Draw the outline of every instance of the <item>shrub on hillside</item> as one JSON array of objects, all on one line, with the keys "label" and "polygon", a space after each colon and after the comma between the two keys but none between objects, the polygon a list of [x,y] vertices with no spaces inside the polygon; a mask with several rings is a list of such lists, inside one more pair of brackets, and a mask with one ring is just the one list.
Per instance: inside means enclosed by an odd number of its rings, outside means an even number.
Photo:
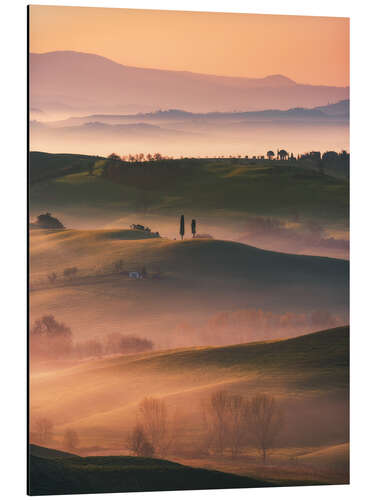
[{"label": "shrub on hillside", "polygon": [[69,327],[62,322],[58,322],[53,315],[46,315],[34,321],[30,331],[30,354],[37,357],[54,358],[65,357],[71,354],[72,350],[72,333]]},{"label": "shrub on hillside", "polygon": [[125,335],[118,333],[114,333],[107,335],[105,343],[105,352],[108,354],[116,354],[120,353],[125,354],[142,352],[152,350],[154,346],[152,341],[148,339],[130,335]]},{"label": "shrub on hillside", "polygon": [[64,225],[56,218],[51,216],[51,214],[47,212],[47,213],[39,215],[35,224],[38,227],[44,229],[64,229]]}]

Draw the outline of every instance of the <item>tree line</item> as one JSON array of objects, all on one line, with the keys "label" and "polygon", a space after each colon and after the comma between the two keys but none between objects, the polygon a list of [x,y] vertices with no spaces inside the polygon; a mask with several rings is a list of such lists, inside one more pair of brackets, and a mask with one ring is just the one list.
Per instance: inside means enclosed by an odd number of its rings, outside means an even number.
[{"label": "tree line", "polygon": [[[255,449],[259,455],[262,462],[266,464],[271,450],[277,445],[277,440],[283,430],[284,422],[284,413],[279,403],[274,397],[264,393],[258,393],[249,398],[225,391],[215,391],[202,404],[201,423],[203,431],[199,436],[201,441],[200,446],[206,449],[207,453],[219,456],[228,454],[234,459],[240,455],[245,449]],[[165,457],[176,452],[176,442],[179,432],[170,417],[170,413],[164,400],[152,397],[145,397],[138,405],[136,423],[125,437],[123,444],[124,452],[143,457]],[[54,426],[52,420],[44,417],[37,417],[31,426],[32,440],[41,445],[51,444],[54,436]],[[80,441],[78,433],[74,428],[69,427],[64,430],[61,445],[67,451],[79,451],[79,445]]]},{"label": "tree line", "polygon": [[153,350],[154,345],[151,340],[133,335],[127,335],[115,332],[108,334],[103,338],[99,339],[91,339],[80,341],[74,341],[73,335],[71,329],[64,323],[59,321],[52,315],[46,315],[35,320],[31,326],[29,335],[30,355],[32,359],[57,359],[62,358],[79,359],[91,357],[99,357],[107,355],[120,354],[131,354]]}]

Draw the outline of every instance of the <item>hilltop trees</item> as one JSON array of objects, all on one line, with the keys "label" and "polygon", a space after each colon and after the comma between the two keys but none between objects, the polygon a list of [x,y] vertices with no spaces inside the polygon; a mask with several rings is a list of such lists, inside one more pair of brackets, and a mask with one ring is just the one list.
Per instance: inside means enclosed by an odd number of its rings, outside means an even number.
[{"label": "hilltop trees", "polygon": [[280,160],[286,160],[288,156],[289,156],[287,151],[283,149],[282,149],[278,151],[278,158],[280,158]]},{"label": "hilltop trees", "polygon": [[115,153],[111,153],[107,158],[112,161],[121,161],[121,157]]},{"label": "hilltop trees", "polygon": [[338,159],[339,157],[338,153],[334,151],[326,151],[322,156],[322,160],[325,161],[334,161]]}]

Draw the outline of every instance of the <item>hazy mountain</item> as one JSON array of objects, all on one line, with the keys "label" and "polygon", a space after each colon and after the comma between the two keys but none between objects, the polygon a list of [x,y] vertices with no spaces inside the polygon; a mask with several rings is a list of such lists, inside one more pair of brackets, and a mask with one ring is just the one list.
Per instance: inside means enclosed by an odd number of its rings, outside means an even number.
[{"label": "hazy mountain", "polygon": [[349,118],[350,107],[350,103],[349,99],[346,99],[330,105],[317,107],[316,109],[321,111],[327,115],[336,117],[338,116],[342,117]]},{"label": "hazy mountain", "polygon": [[140,68],[121,65],[101,56],[70,51],[60,51],[41,54],[30,54],[30,102],[32,107],[42,109],[46,112],[72,115],[78,112],[128,112],[156,110],[162,108],[177,108],[197,112],[270,109],[286,109],[296,107],[309,107],[318,106],[348,98],[349,94],[348,87],[313,86],[297,83],[282,75],[272,75],[265,78],[256,79],[199,74],[194,73]]},{"label": "hazy mountain", "polygon": [[274,109],[270,109],[259,111],[194,113],[178,109],[160,110],[149,113],[123,114],[97,114],[73,117],[63,120],[48,123],[54,127],[61,127],[82,125],[91,123],[112,124],[134,124],[139,122],[146,123],[158,123],[165,126],[166,123],[185,123],[194,122],[214,124],[219,122],[232,123],[243,123],[246,121],[270,121],[281,120],[290,122],[299,121],[304,121],[309,122],[312,120],[324,123],[334,120],[347,121],[349,110],[349,100],[344,100],[337,103],[321,107],[311,108],[294,108],[286,110]]}]

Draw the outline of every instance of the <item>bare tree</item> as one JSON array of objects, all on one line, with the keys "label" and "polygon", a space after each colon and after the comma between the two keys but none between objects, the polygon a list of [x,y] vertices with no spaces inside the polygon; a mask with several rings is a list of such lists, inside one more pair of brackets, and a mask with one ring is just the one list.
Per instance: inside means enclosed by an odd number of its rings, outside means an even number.
[{"label": "bare tree", "polygon": [[211,395],[209,407],[209,412],[211,413],[212,421],[212,426],[211,430],[213,434],[213,442],[217,453],[222,454],[224,450],[225,446],[225,442],[227,426],[228,395],[225,391],[217,391]]},{"label": "bare tree", "polygon": [[128,441],[126,444],[130,449],[136,456],[152,457],[154,454],[154,449],[152,445],[148,440],[144,429],[142,425],[137,424],[130,433]]},{"label": "bare tree", "polygon": [[35,420],[34,427],[34,432],[36,436],[37,441],[42,444],[46,444],[51,438],[53,429],[53,425],[52,421],[47,418],[43,417],[39,417]]},{"label": "bare tree", "polygon": [[245,441],[248,434],[248,422],[250,411],[250,404],[246,399],[239,395],[229,395],[227,402],[227,422],[226,431],[228,443],[233,458],[237,457]]},{"label": "bare tree", "polygon": [[69,428],[65,430],[63,440],[63,445],[65,449],[72,451],[76,450],[78,447],[79,442],[79,438],[77,432],[73,429]]},{"label": "bare tree", "polygon": [[210,444],[218,454],[222,454],[227,446],[230,450],[233,458],[237,456],[245,442],[248,435],[250,404],[246,399],[239,395],[230,394],[225,391],[217,391],[211,395],[208,406],[206,409],[207,415],[203,416],[208,429],[208,440]]},{"label": "bare tree", "polygon": [[49,281],[52,285],[56,280],[57,278],[57,274],[55,272],[51,272],[53,273],[47,275]]},{"label": "bare tree", "polygon": [[67,278],[71,278],[77,274],[78,270],[78,268],[76,267],[73,267],[69,268],[65,268],[63,272],[64,277]]},{"label": "bare tree", "polygon": [[268,450],[274,446],[277,437],[282,429],[283,423],[283,417],[282,412],[274,398],[265,394],[257,394],[252,398],[250,408],[250,429],[255,441],[255,445],[261,454],[264,463],[266,463]]},{"label": "bare tree", "polygon": [[71,353],[72,347],[72,334],[71,329],[62,322],[58,322],[53,315],[46,315],[35,320],[30,330],[30,352],[32,356],[46,356],[50,358],[66,356]]},{"label": "bare tree", "polygon": [[167,412],[165,402],[161,400],[151,397],[146,397],[139,405],[139,412],[147,438],[156,453],[160,455],[164,454],[165,450],[167,434]]}]

